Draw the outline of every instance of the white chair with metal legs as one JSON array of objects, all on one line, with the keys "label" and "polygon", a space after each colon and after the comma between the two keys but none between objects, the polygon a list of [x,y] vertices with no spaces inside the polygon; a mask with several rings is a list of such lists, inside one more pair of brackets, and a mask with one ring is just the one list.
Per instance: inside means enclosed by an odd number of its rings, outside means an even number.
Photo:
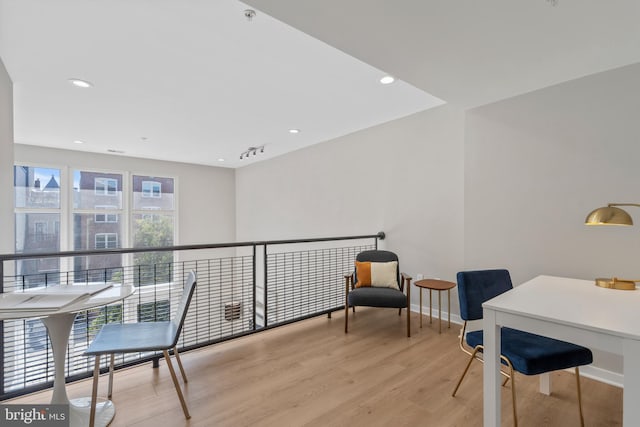
[{"label": "white chair with metal legs", "polygon": [[114,354],[119,353],[162,351],[168,367],[186,419],[191,418],[168,351],[172,349],[181,372],[184,383],[187,383],[187,378],[177,350],[177,342],[182,329],[188,308],[196,286],[196,275],[192,270],[189,274],[183,290],[183,294],[174,319],[169,321],[130,323],[116,323],[104,325],[88,348],[85,354],[95,356],[95,362],[91,402],[90,427],[95,426],[98,381],[100,370],[100,356],[110,354],[108,398],[111,399],[112,393]]}]

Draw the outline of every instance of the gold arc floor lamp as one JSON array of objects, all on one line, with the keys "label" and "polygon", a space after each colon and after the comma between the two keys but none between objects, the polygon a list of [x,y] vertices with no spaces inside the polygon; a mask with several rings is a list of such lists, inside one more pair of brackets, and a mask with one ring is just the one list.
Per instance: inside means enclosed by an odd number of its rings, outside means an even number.
[{"label": "gold arc floor lamp", "polygon": [[[610,203],[605,207],[601,207],[594,210],[588,214],[585,220],[585,225],[596,226],[629,226],[633,225],[633,221],[630,215],[624,210],[617,206],[629,206],[640,207],[640,204],[630,203]],[[621,279],[615,277],[611,278],[595,278],[595,285],[606,288],[622,290],[636,290],[636,282],[640,282],[640,279],[635,280],[627,279]]]}]

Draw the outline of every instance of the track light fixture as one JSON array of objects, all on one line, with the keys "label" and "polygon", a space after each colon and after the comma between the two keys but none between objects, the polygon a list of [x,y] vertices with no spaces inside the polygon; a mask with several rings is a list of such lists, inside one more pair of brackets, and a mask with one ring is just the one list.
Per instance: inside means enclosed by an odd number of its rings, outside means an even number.
[{"label": "track light fixture", "polygon": [[259,151],[260,153],[264,153],[264,145],[255,147],[252,146],[250,147],[240,155],[240,160],[246,159],[247,158],[252,155],[255,156],[258,152]]}]

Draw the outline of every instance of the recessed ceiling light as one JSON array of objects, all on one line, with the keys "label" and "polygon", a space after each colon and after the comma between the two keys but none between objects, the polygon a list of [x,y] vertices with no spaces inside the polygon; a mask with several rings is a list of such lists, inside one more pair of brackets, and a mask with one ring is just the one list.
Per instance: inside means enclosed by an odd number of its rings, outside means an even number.
[{"label": "recessed ceiling light", "polygon": [[289,133],[293,134],[297,134],[300,133],[300,130],[298,129],[289,129]]},{"label": "recessed ceiling light", "polygon": [[380,83],[383,84],[390,84],[394,82],[395,80],[395,78],[391,76],[387,75],[388,76],[385,76],[380,79]]},{"label": "recessed ceiling light", "polygon": [[82,144],[85,142],[81,140],[74,140],[73,142],[76,144]]},{"label": "recessed ceiling light", "polygon": [[218,158],[218,162],[223,162],[226,160],[223,158]]},{"label": "recessed ceiling light", "polygon": [[83,80],[74,78],[70,78],[69,81],[71,84],[77,87],[82,88],[89,88],[93,86],[90,82]]}]

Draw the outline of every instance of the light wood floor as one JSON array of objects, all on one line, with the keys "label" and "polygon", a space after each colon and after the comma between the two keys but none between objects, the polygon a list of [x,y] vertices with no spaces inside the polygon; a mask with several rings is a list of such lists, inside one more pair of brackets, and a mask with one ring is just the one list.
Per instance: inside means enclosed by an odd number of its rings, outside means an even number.
[{"label": "light wood floor", "polygon": [[[334,312],[332,319],[320,317],[196,351],[184,353],[182,358],[189,379],[185,394],[192,416],[188,422],[184,418],[165,364],[161,361],[160,369],[152,369],[150,364],[115,372],[113,399],[117,410],[112,426],[192,427],[227,426],[437,426],[482,426],[482,366],[475,362],[455,398],[451,397],[451,392],[467,360],[457,345],[458,324],[439,335],[436,321],[430,326],[427,317],[424,329],[419,329],[419,316],[414,313],[412,338],[406,338],[404,314],[399,318],[396,310],[359,308],[350,325],[349,335],[343,333],[343,314]],[[567,372],[552,373],[553,392],[551,396],[539,395],[537,377],[517,376],[519,422],[521,426],[579,426],[574,375]],[[582,381],[586,426],[621,426],[622,410],[622,390],[587,378]],[[87,380],[69,384],[68,389],[71,398],[90,395],[91,382]],[[503,391],[503,424],[512,425],[510,391],[508,384]],[[11,403],[48,403],[51,392],[42,392],[11,401]],[[106,395],[107,378],[102,376],[99,393]]]}]

